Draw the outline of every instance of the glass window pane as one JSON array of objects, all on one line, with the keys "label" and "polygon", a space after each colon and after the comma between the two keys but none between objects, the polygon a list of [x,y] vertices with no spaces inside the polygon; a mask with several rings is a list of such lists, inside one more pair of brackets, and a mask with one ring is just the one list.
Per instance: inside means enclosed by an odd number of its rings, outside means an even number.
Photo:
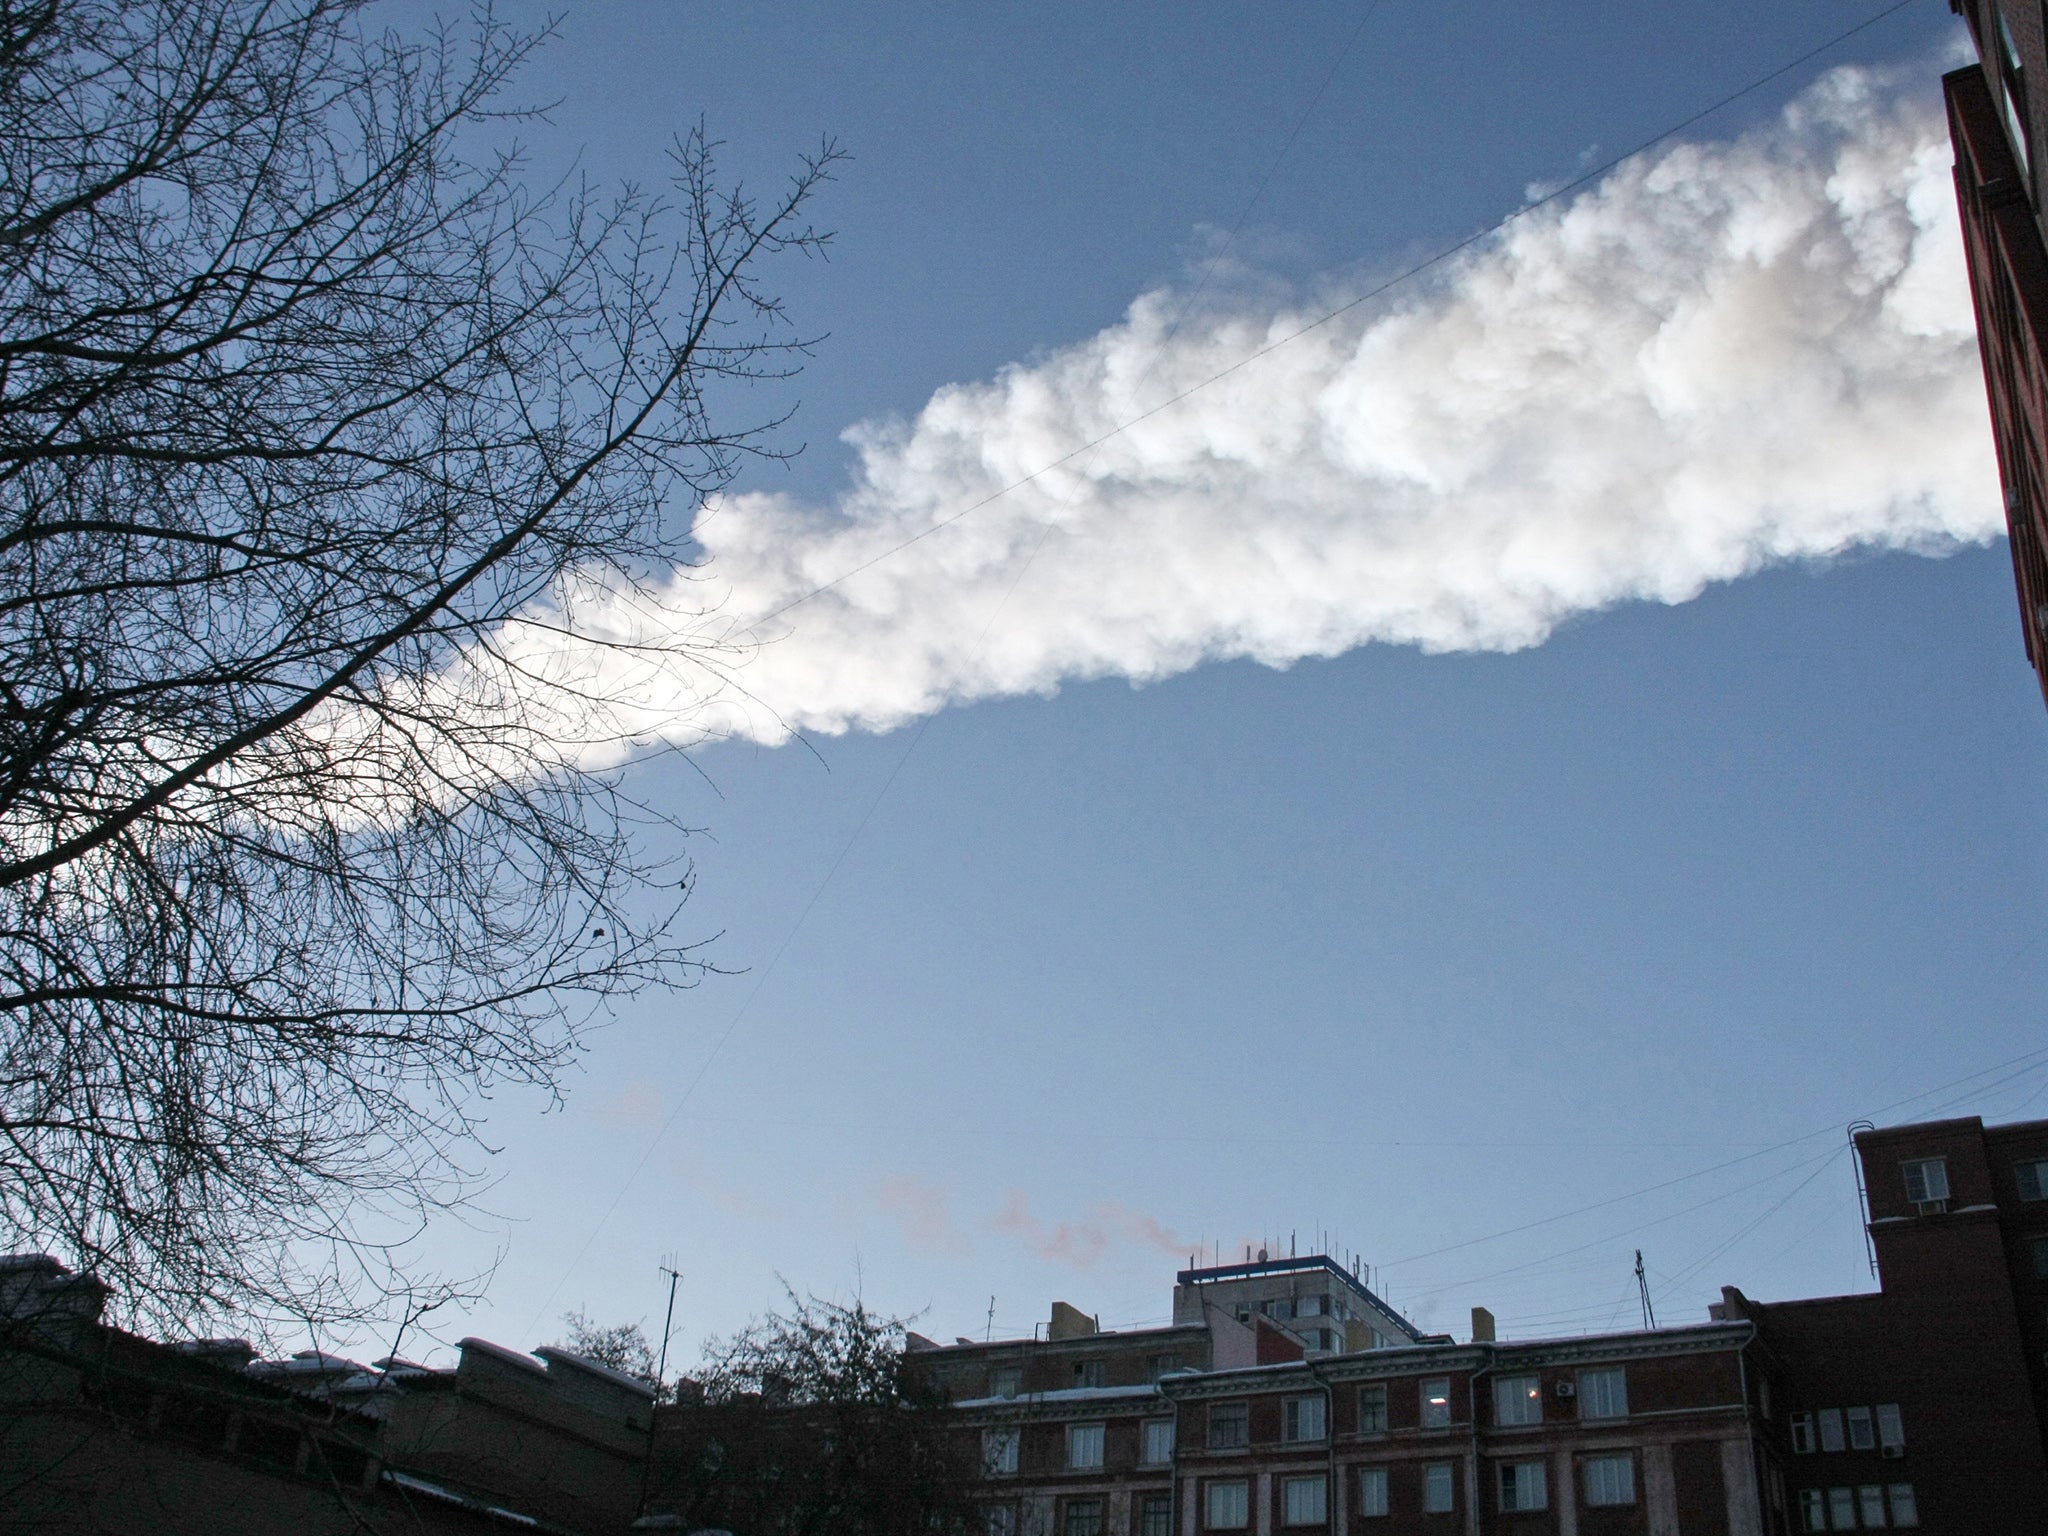
[{"label": "glass window pane", "polygon": [[1248,1485],[1242,1481],[1208,1483],[1206,1501],[1206,1525],[1211,1529],[1242,1529],[1247,1525],[1248,1503]]},{"label": "glass window pane", "polygon": [[1360,1387],[1358,1401],[1359,1433],[1384,1433],[1387,1427],[1387,1389],[1383,1384]]},{"label": "glass window pane", "polygon": [[1825,1452],[1839,1452],[1845,1449],[1845,1440],[1842,1415],[1839,1409],[1830,1408],[1818,1411],[1821,1450]]},{"label": "glass window pane", "polygon": [[1424,1489],[1424,1511],[1428,1513],[1443,1513],[1452,1511],[1454,1506],[1453,1483],[1453,1466],[1447,1463],[1435,1463],[1425,1466]]},{"label": "glass window pane", "polygon": [[1913,1485],[1904,1483],[1891,1484],[1888,1490],[1892,1524],[1897,1527],[1917,1527],[1919,1523],[1917,1513],[1917,1503]]},{"label": "glass window pane", "polygon": [[1535,1376],[1498,1377],[1494,1384],[1496,1423],[1509,1426],[1533,1424],[1542,1421],[1540,1379]]},{"label": "glass window pane", "polygon": [[1367,1467],[1360,1470],[1360,1495],[1359,1512],[1361,1516],[1385,1516],[1388,1512],[1388,1491],[1387,1470],[1382,1467]]},{"label": "glass window pane", "polygon": [[1421,1386],[1421,1420],[1423,1428],[1435,1428],[1448,1426],[1450,1422],[1449,1391],[1449,1378],[1433,1378],[1424,1381]]},{"label": "glass window pane", "polygon": [[1326,1522],[1326,1483],[1322,1475],[1285,1478],[1282,1485],[1282,1504],[1284,1523],[1289,1526],[1319,1525]]}]

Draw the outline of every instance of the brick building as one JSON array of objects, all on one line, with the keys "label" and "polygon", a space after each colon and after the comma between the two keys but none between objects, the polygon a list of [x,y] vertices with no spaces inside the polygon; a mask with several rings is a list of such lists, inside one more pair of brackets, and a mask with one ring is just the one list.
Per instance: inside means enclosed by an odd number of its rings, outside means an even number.
[{"label": "brick building", "polygon": [[2048,129],[2048,51],[2040,0],[1951,0],[1951,8],[1968,20],[1981,63],[1946,75],[1943,81],[1956,160],[1955,178],[1995,443],[2003,487],[2025,652],[2048,692],[2048,458],[2048,253],[2042,217],[2044,129]]}]

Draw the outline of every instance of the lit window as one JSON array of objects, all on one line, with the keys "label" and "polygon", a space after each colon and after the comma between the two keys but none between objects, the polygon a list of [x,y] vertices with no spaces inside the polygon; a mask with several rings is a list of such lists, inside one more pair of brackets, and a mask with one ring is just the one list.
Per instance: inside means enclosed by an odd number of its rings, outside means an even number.
[{"label": "lit window", "polygon": [[1206,1490],[1206,1527],[1217,1530],[1235,1530],[1245,1528],[1248,1522],[1248,1485],[1243,1481],[1221,1481],[1208,1483]]},{"label": "lit window", "polygon": [[1012,1399],[1020,1393],[1022,1376],[1021,1367],[1000,1367],[992,1371],[990,1377],[990,1395],[997,1398]]},{"label": "lit window", "polygon": [[1016,1473],[1018,1469],[1020,1431],[1013,1427],[985,1430],[983,1434],[983,1462],[986,1475],[1003,1475]]},{"label": "lit window", "polygon": [[1174,1440],[1174,1422],[1169,1419],[1145,1421],[1142,1428],[1141,1441],[1141,1462],[1150,1465],[1164,1464],[1172,1459]]},{"label": "lit window", "polygon": [[1325,1438],[1325,1399],[1320,1396],[1300,1396],[1286,1399],[1284,1404],[1283,1441],[1290,1443],[1318,1442]]},{"label": "lit window", "polygon": [[1834,1530],[1852,1530],[1856,1528],[1856,1512],[1855,1489],[1848,1487],[1836,1487],[1828,1490],[1829,1510]]},{"label": "lit window", "polygon": [[1446,1428],[1450,1423],[1449,1378],[1431,1378],[1421,1382],[1421,1424],[1423,1428]]},{"label": "lit window", "polygon": [[1867,1528],[1883,1528],[1886,1524],[1886,1512],[1883,1486],[1877,1485],[1860,1485],[1857,1491],[1859,1508],[1863,1525]]},{"label": "lit window", "polygon": [[1213,1403],[1209,1408],[1207,1432],[1207,1444],[1210,1449],[1235,1449],[1248,1445],[1248,1406],[1242,1402]]},{"label": "lit window", "polygon": [[1547,1507],[1547,1487],[1544,1462],[1539,1461],[1501,1463],[1497,1468],[1500,1508],[1504,1511],[1523,1511],[1540,1510]]},{"label": "lit window", "polygon": [[1798,1454],[1811,1454],[1817,1449],[1813,1416],[1809,1411],[1790,1414],[1789,1423],[1793,1451]]},{"label": "lit window", "polygon": [[1281,1481],[1283,1525],[1291,1527],[1321,1525],[1327,1523],[1327,1484],[1324,1475],[1286,1477]]},{"label": "lit window", "polygon": [[1099,1423],[1069,1425],[1067,1430],[1068,1468],[1072,1470],[1090,1470],[1102,1468],[1104,1462],[1104,1425]]},{"label": "lit window", "polygon": [[1362,1434],[1383,1434],[1387,1428],[1387,1389],[1384,1384],[1360,1387],[1358,1397],[1358,1431]]},{"label": "lit window", "polygon": [[1358,1513],[1362,1516],[1384,1516],[1388,1514],[1388,1478],[1387,1469],[1383,1467],[1366,1467],[1360,1469],[1359,1500]]},{"label": "lit window", "polygon": [[1074,1367],[1075,1387],[1087,1389],[1100,1389],[1106,1384],[1106,1373],[1105,1364],[1101,1359],[1076,1362]]},{"label": "lit window", "polygon": [[1099,1499],[1078,1499],[1068,1501],[1065,1508],[1064,1536],[1102,1536],[1103,1522],[1103,1502]]},{"label": "lit window", "polygon": [[1892,1524],[1897,1527],[1915,1527],[1919,1524],[1914,1486],[1905,1482],[1889,1485],[1888,1491]]},{"label": "lit window", "polygon": [[1454,1509],[1454,1466],[1450,1463],[1431,1463],[1424,1467],[1423,1509],[1425,1513],[1448,1513]]},{"label": "lit window", "polygon": [[1632,1456],[1625,1454],[1587,1457],[1582,1464],[1586,1503],[1590,1506],[1613,1506],[1632,1505],[1635,1501],[1635,1485]]},{"label": "lit window", "polygon": [[1628,1414],[1625,1370],[1617,1367],[1595,1370],[1581,1370],[1577,1377],[1577,1392],[1580,1418],[1585,1419],[1624,1419]]},{"label": "lit window", "polygon": [[1137,1536],[1172,1536],[1172,1503],[1170,1495],[1147,1495],[1143,1498]]},{"label": "lit window", "polygon": [[1542,1417],[1542,1404],[1540,1378],[1530,1375],[1497,1378],[1494,1384],[1495,1415],[1497,1424],[1513,1426],[1539,1423]]},{"label": "lit window", "polygon": [[1876,1446],[1875,1426],[1871,1408],[1858,1406],[1847,1409],[1847,1428],[1850,1448],[1857,1450],[1869,1450]]},{"label": "lit window", "polygon": [[2016,1164],[2016,1172],[2020,1199],[2026,1201],[2048,1200],[2048,1160],[2036,1160]]},{"label": "lit window", "polygon": [[1842,1413],[1839,1409],[1830,1408],[1819,1411],[1818,1416],[1821,1449],[1825,1452],[1839,1452],[1845,1450],[1845,1442]]},{"label": "lit window", "polygon": [[985,1507],[982,1528],[984,1536],[1015,1536],[1017,1528],[1017,1507],[1011,1503]]},{"label": "lit window", "polygon": [[1879,1404],[1876,1410],[1880,1442],[1887,1455],[1903,1455],[1905,1444],[1900,1410],[1898,1404]]},{"label": "lit window", "polygon": [[1950,1197],[1944,1158],[1932,1158],[1906,1161],[1901,1164],[1908,1199],[1916,1205],[1945,1201]]},{"label": "lit window", "polygon": [[1807,1533],[1825,1532],[1828,1527],[1825,1493],[1818,1489],[1807,1489],[1800,1492],[1803,1530]]}]

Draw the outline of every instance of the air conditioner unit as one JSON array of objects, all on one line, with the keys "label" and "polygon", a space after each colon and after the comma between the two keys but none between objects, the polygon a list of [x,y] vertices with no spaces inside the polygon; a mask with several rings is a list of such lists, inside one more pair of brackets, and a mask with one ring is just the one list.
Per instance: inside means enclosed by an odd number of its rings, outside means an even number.
[{"label": "air conditioner unit", "polygon": [[1913,1202],[1915,1215],[1924,1216],[1946,1213],[1948,1201],[1944,1198],[1918,1201]]},{"label": "air conditioner unit", "polygon": [[1902,1458],[1905,1454],[1905,1446],[1898,1444],[1887,1444],[1882,1447],[1882,1455],[1886,1458],[1895,1459]]},{"label": "air conditioner unit", "polygon": [[1555,1383],[1554,1390],[1557,1397],[1564,1398],[1573,1398],[1576,1394],[1576,1386],[1574,1382],[1561,1379]]}]

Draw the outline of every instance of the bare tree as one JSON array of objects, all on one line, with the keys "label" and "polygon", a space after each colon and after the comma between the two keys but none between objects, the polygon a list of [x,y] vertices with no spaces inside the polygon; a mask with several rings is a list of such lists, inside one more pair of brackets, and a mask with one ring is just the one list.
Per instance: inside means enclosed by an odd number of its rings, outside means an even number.
[{"label": "bare tree", "polygon": [[657,1402],[673,1397],[673,1387],[662,1381],[655,1349],[638,1322],[610,1325],[598,1324],[580,1309],[564,1316],[566,1335],[560,1347],[591,1361],[647,1383],[655,1392]]},{"label": "bare tree", "polygon": [[554,1092],[590,1010],[641,987],[689,980],[697,962],[673,928],[689,872],[636,852],[640,806],[578,750],[608,726],[603,672],[548,673],[547,641],[574,631],[588,596],[645,590],[687,555],[690,515],[777,423],[723,424],[738,385],[788,374],[803,349],[757,278],[765,259],[820,246],[802,211],[837,156],[829,145],[766,202],[721,189],[701,130],[677,142],[670,192],[532,191],[514,151],[481,151],[515,116],[504,93],[539,41],[490,19],[419,41],[374,31],[357,0],[0,0],[0,1242],[47,1247],[108,1279],[138,1324],[181,1333],[219,1311],[325,1323],[377,1314],[410,1281],[402,1244],[436,1210],[465,1196],[480,1094],[510,1083]]},{"label": "bare tree", "polygon": [[905,1321],[848,1305],[790,1292],[786,1312],[769,1314],[730,1339],[708,1342],[699,1382],[678,1384],[678,1406],[662,1412],[652,1450],[646,1513],[676,1521],[684,1529],[719,1528],[764,1536],[942,1536],[968,1528],[974,1435],[956,1426],[945,1399],[908,1363]]}]

